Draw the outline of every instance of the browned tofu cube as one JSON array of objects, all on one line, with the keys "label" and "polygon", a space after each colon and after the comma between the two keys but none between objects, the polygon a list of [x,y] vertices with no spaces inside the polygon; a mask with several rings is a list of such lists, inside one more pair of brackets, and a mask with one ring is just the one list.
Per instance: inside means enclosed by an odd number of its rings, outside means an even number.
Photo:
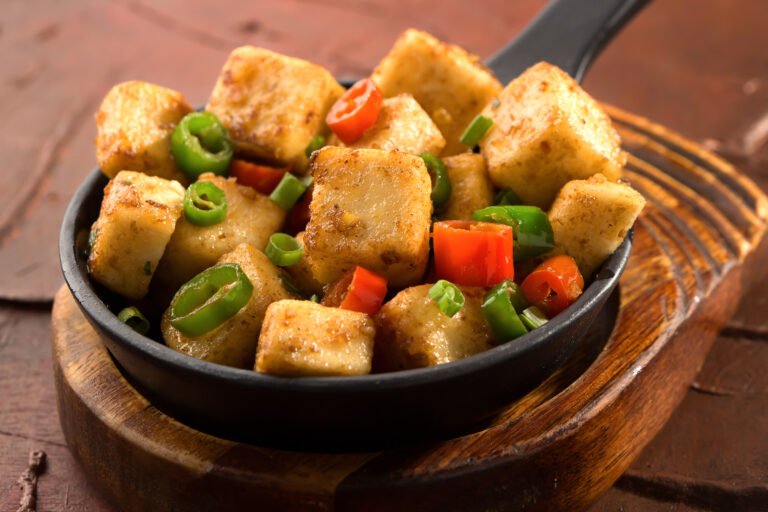
[{"label": "browned tofu cube", "polygon": [[396,288],[417,282],[423,274],[427,263],[430,219],[432,209],[430,177],[421,158],[409,154],[368,149],[356,149],[327,147],[314,153],[310,167],[314,177],[314,191],[310,208],[310,220],[306,229],[305,242],[314,277],[323,285],[334,281],[345,271],[360,265],[387,278],[388,283]]},{"label": "browned tofu cube", "polygon": [[485,114],[495,122],[479,143],[487,163],[490,176],[496,186],[510,188],[527,204],[548,208],[563,185],[573,179],[584,179],[596,173],[602,173],[613,182],[620,177],[626,157],[620,147],[620,139],[609,118],[595,101],[566,73],[555,66],[542,62],[530,68],[506,87],[497,101],[487,107]]},{"label": "browned tofu cube", "polygon": [[611,182],[598,173],[586,180],[574,180],[567,183],[560,191],[548,214],[553,231],[556,248],[574,258],[585,277],[590,275],[613,253],[623,240],[645,205],[645,198],[627,184]]},{"label": "browned tofu cube", "polygon": [[182,214],[184,189],[178,182],[150,176],[139,172],[121,171],[109,182],[105,189],[99,217],[92,227],[92,243],[88,263],[89,272],[95,280],[110,289],[128,298],[137,299],[146,295],[152,277],[171,237],[178,219]]},{"label": "browned tofu cube", "polygon": [[325,117],[332,104],[344,93],[344,89],[326,69],[303,60],[278,54],[262,48],[244,46],[233,50],[223,68],[207,105],[207,110],[217,115],[227,129],[238,151],[281,164],[291,165],[298,170],[305,170],[307,161],[305,149],[314,136],[326,132]]},{"label": "browned tofu cube", "polygon": [[374,323],[367,314],[324,306],[310,301],[283,300],[274,303],[268,308],[258,345],[255,370],[264,373],[285,376],[341,376],[362,375],[370,373],[375,333]]},{"label": "browned tofu cube", "polygon": [[361,138],[347,147],[380,149],[387,151],[396,150],[417,155],[427,151],[435,155],[439,155],[446,143],[438,128],[429,116],[410,94],[403,94],[394,97],[385,99],[375,124],[365,132]]},{"label": "browned tofu cube", "polygon": [[225,192],[227,203],[227,213],[224,221],[208,226],[199,226],[192,223],[183,215],[179,221],[163,256],[158,271],[159,285],[172,293],[181,285],[200,272],[214,264],[222,255],[233,250],[242,243],[248,243],[261,251],[265,248],[270,236],[281,228],[285,217],[285,211],[266,196],[247,186],[237,185],[235,178],[226,178],[207,173],[200,176],[199,181],[210,181]]},{"label": "browned tofu cube", "polygon": [[250,368],[254,361],[257,343],[266,311],[270,303],[294,297],[284,287],[277,267],[260,251],[248,244],[240,244],[232,251],[222,256],[217,263],[235,263],[239,265],[253,286],[253,292],[248,302],[233,316],[214,329],[200,335],[191,337],[183,334],[170,323],[167,311],[160,324],[164,340],[169,347],[197,358],[234,367]]},{"label": "browned tofu cube", "polygon": [[97,162],[104,173],[112,179],[119,171],[128,170],[138,171],[151,175],[179,181],[184,184],[188,182],[187,178],[177,167],[170,151],[170,138],[178,122],[192,110],[180,93],[157,85],[139,81],[128,81],[114,86],[105,97],[96,116],[97,129],[96,144]]},{"label": "browned tofu cube", "polygon": [[493,338],[481,309],[484,293],[483,288],[461,287],[465,300],[463,308],[451,318],[445,315],[428,295],[432,283],[404,289],[383,306],[375,317],[377,333],[375,345],[374,365],[377,371],[393,371],[432,366],[458,360],[494,347]]},{"label": "browned tofu cube", "polygon": [[466,153],[449,157],[443,160],[447,170],[452,189],[450,199],[446,208],[440,215],[441,219],[456,220],[471,220],[473,212],[493,204],[493,187],[488,174],[484,159],[481,155],[473,153]]},{"label": "browned tofu cube", "polygon": [[404,93],[411,94],[430,116],[446,140],[445,155],[453,155],[470,149],[459,142],[460,136],[472,120],[503,89],[490,71],[483,66],[479,58],[456,46],[443,43],[425,32],[409,29],[400,36],[387,56],[379,64],[371,76],[387,98]]}]

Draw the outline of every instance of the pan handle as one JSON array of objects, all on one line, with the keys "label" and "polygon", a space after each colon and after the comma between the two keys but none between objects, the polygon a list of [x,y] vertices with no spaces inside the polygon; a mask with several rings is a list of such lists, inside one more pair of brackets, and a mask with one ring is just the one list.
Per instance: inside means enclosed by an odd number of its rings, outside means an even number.
[{"label": "pan handle", "polygon": [[589,65],[602,49],[621,29],[629,20],[647,4],[650,0],[552,0],[522,33],[487,61],[488,65],[504,85],[530,66],[543,60],[559,66],[580,82]]}]

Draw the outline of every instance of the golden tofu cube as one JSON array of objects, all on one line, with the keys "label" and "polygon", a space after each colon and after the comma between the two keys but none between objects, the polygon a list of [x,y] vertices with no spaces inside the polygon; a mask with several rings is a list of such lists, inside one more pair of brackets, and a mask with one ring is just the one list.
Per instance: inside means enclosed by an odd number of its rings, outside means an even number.
[{"label": "golden tofu cube", "polygon": [[425,32],[409,29],[398,38],[390,52],[379,64],[372,75],[372,79],[379,87],[386,98],[405,93],[411,94],[430,116],[446,140],[445,155],[451,155],[467,151],[468,147],[459,142],[459,138],[468,125],[501,90],[501,85],[489,70],[483,66],[479,58],[456,46],[443,43]]},{"label": "golden tofu cube", "polygon": [[645,205],[645,198],[627,184],[608,181],[602,174],[597,174],[586,180],[574,180],[569,182],[561,189],[548,214],[553,231],[556,250],[564,252],[574,258],[584,276],[590,276],[619,246]]},{"label": "golden tofu cube", "polygon": [[310,301],[292,300],[284,300],[271,304],[267,311],[258,344],[255,371],[282,376],[341,376],[364,375],[370,373],[375,333],[375,326],[368,314],[324,306]]},{"label": "golden tofu cube", "polygon": [[294,297],[283,286],[279,270],[263,253],[246,243],[239,245],[232,251],[222,256],[217,263],[235,263],[239,265],[253,286],[253,292],[248,302],[234,315],[212,330],[200,335],[192,337],[184,335],[170,323],[168,310],[163,316],[161,323],[161,330],[166,344],[173,349],[203,360],[241,368],[250,368],[253,364],[256,352],[257,343],[266,311],[270,303]]},{"label": "golden tofu cube", "polygon": [[103,173],[112,178],[121,170],[133,170],[168,179],[175,179],[184,184],[188,183],[187,178],[177,167],[170,150],[170,138],[178,122],[192,110],[182,95],[176,91],[146,82],[136,81],[127,81],[114,86],[105,97],[96,116],[97,129],[96,144],[97,161]]},{"label": "golden tofu cube", "polygon": [[323,285],[317,280],[312,272],[312,268],[309,260],[309,256],[306,249],[305,238],[306,233],[303,231],[296,235],[296,239],[303,252],[300,261],[296,264],[283,268],[290,277],[292,283],[300,290],[306,294],[320,294],[323,289]]},{"label": "golden tofu cube", "polygon": [[222,255],[233,250],[242,243],[247,243],[262,251],[265,248],[271,235],[280,229],[285,219],[286,212],[266,196],[247,186],[238,185],[235,179],[206,173],[200,176],[199,181],[210,181],[225,192],[227,203],[227,212],[224,221],[208,226],[199,226],[192,223],[184,215],[179,221],[160,264],[158,275],[159,285],[172,293],[183,283],[215,263]]},{"label": "golden tofu cube", "polygon": [[378,149],[388,151],[396,150],[417,155],[427,151],[435,155],[439,155],[446,143],[438,128],[429,116],[410,94],[402,94],[384,100],[380,112],[374,125],[365,132],[359,140],[346,147]]},{"label": "golden tofu cube", "polygon": [[452,189],[450,199],[445,210],[440,214],[440,218],[450,220],[471,220],[474,211],[492,205],[494,196],[493,187],[488,174],[484,159],[481,155],[473,153],[465,153],[443,159]]},{"label": "golden tofu cube", "polygon": [[95,280],[110,289],[128,298],[137,299],[146,295],[152,277],[171,237],[183,209],[184,188],[177,182],[132,171],[121,171],[106,186],[99,216],[92,228],[92,244],[88,261],[89,272]]},{"label": "golden tofu cube", "polygon": [[237,151],[281,164],[291,165],[298,170],[305,170],[307,162],[305,149],[314,136],[326,132],[325,117],[329,109],[344,92],[343,88],[326,69],[303,60],[278,54],[262,48],[243,46],[232,51],[220,74],[206,108],[217,116],[228,130]]},{"label": "golden tofu cube", "polygon": [[314,191],[310,207],[310,220],[306,229],[305,243],[313,274],[320,283],[327,284],[337,279],[345,271],[360,265],[387,278],[388,283],[396,288],[417,282],[423,274],[427,263],[430,219],[432,209],[430,177],[422,159],[410,154],[369,149],[356,149],[327,147],[314,153],[310,165],[314,178]]},{"label": "golden tofu cube", "polygon": [[527,204],[548,208],[563,185],[573,179],[583,179],[600,172],[613,182],[620,178],[626,157],[620,146],[620,139],[609,118],[600,107],[567,73],[548,63],[540,62],[509,83],[497,100],[486,108],[484,114],[495,122],[480,142],[483,155],[486,159],[491,179],[497,187],[510,188]]},{"label": "golden tofu cube", "polygon": [[489,349],[494,346],[492,336],[481,308],[485,292],[482,288],[460,287],[466,300],[463,308],[451,318],[445,315],[428,295],[433,284],[425,284],[404,289],[383,306],[374,318],[377,332],[374,351],[374,366],[377,371],[394,371],[432,366],[459,360],[463,358]]}]

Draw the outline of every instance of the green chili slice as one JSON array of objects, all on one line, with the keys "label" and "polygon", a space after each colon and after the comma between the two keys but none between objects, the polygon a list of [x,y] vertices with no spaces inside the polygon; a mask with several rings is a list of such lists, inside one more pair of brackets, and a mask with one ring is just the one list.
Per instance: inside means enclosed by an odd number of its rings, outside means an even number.
[{"label": "green chili slice", "polygon": [[265,250],[266,256],[276,265],[282,267],[298,264],[301,259],[303,251],[302,247],[295,238],[284,233],[276,233],[271,235]]},{"label": "green chili slice", "polygon": [[270,195],[270,199],[287,211],[293,207],[308,188],[308,184],[300,180],[290,173],[286,173],[277,186]]},{"label": "green chili slice", "polygon": [[184,212],[187,219],[192,223],[199,226],[210,226],[221,222],[225,219],[227,211],[227,199],[224,191],[212,183],[207,181],[200,181],[194,183],[187,188],[183,202]]},{"label": "green chili slice", "polygon": [[529,330],[533,330],[549,322],[546,316],[541,310],[535,306],[532,306],[527,308],[519,315],[524,324]]},{"label": "green chili slice", "polygon": [[326,138],[321,135],[315,135],[311,140],[305,149],[305,155],[309,158],[313,152],[320,149],[326,145]]},{"label": "green chili slice", "polygon": [[169,308],[169,319],[171,324],[183,334],[189,336],[198,336],[214,329],[236,314],[249,301],[253,291],[253,286],[239,265],[232,263],[225,263],[206,269],[181,287],[174,297]]},{"label": "green chili slice", "polygon": [[477,115],[463,133],[460,138],[460,142],[465,145],[474,148],[492,125],[494,120],[482,115]]},{"label": "green chili slice", "polygon": [[445,208],[451,197],[452,188],[445,165],[442,160],[428,152],[424,152],[419,155],[424,162],[429,172],[432,182],[432,187],[431,198],[436,212]]},{"label": "green chili slice", "polygon": [[504,206],[492,206],[473,212],[473,220],[487,222],[502,223],[513,227],[515,240],[514,253],[514,261],[518,262],[526,260],[550,251],[554,246],[554,237],[552,228],[545,212],[536,206],[520,205],[508,205]]},{"label": "green chili slice", "polygon": [[118,319],[122,322],[126,324],[132,329],[143,336],[148,333],[150,329],[150,321],[142,314],[138,308],[132,306],[125,308],[118,313]]},{"label": "green chili slice", "polygon": [[506,342],[516,338],[528,332],[525,326],[516,311],[513,305],[511,291],[510,280],[506,280],[493,288],[486,294],[485,299],[481,307],[487,322],[495,337],[500,342]]},{"label": "green chili slice", "polygon": [[513,190],[506,188],[508,189],[501,189],[496,195],[494,201],[494,205],[500,206],[509,205],[517,205],[522,204],[522,201]]},{"label": "green chili slice", "polygon": [[209,112],[193,112],[185,116],[176,127],[171,138],[171,151],[178,166],[191,180],[195,180],[201,174],[205,172],[211,172],[218,175],[226,175],[233,153],[233,149],[226,130],[217,117]]},{"label": "green chili slice", "polygon": [[439,280],[429,290],[428,295],[437,305],[440,311],[448,317],[452,317],[461,310],[465,303],[465,299],[463,294],[457,286],[446,280]]}]

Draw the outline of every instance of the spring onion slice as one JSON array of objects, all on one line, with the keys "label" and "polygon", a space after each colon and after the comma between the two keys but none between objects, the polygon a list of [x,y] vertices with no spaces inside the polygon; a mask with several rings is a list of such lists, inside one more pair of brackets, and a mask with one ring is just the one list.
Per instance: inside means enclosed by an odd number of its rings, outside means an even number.
[{"label": "spring onion slice", "polygon": [[439,280],[429,290],[428,295],[437,305],[441,312],[447,316],[452,317],[461,310],[465,303],[464,295],[458,287],[452,283],[446,280]]},{"label": "spring onion slice", "polygon": [[284,267],[297,264],[301,259],[303,251],[302,247],[295,238],[284,233],[276,233],[271,235],[265,250],[266,255],[276,266]]},{"label": "spring onion slice", "polygon": [[118,313],[118,319],[122,322],[126,324],[132,329],[143,336],[148,333],[150,329],[150,321],[142,314],[138,308],[132,306],[125,308]]},{"label": "spring onion slice", "polygon": [[290,173],[286,173],[280,182],[274,190],[269,196],[271,200],[286,210],[292,208],[308,188],[308,185],[300,180]]},{"label": "spring onion slice", "polygon": [[492,125],[494,120],[480,114],[481,115],[476,116],[461,136],[460,138],[460,142],[465,145],[474,148]]},{"label": "spring onion slice", "polygon": [[527,308],[519,315],[521,320],[529,330],[533,330],[549,322],[546,316],[541,310],[535,306],[532,306]]},{"label": "spring onion slice", "polygon": [[309,158],[313,152],[320,149],[326,145],[326,140],[324,136],[320,135],[315,135],[317,136],[313,137],[305,149],[305,155]]},{"label": "spring onion slice", "polygon": [[442,160],[428,152],[424,152],[419,155],[424,162],[429,172],[433,184],[431,197],[435,211],[440,211],[446,206],[450,199],[452,191],[452,187],[449,179],[447,170]]}]

